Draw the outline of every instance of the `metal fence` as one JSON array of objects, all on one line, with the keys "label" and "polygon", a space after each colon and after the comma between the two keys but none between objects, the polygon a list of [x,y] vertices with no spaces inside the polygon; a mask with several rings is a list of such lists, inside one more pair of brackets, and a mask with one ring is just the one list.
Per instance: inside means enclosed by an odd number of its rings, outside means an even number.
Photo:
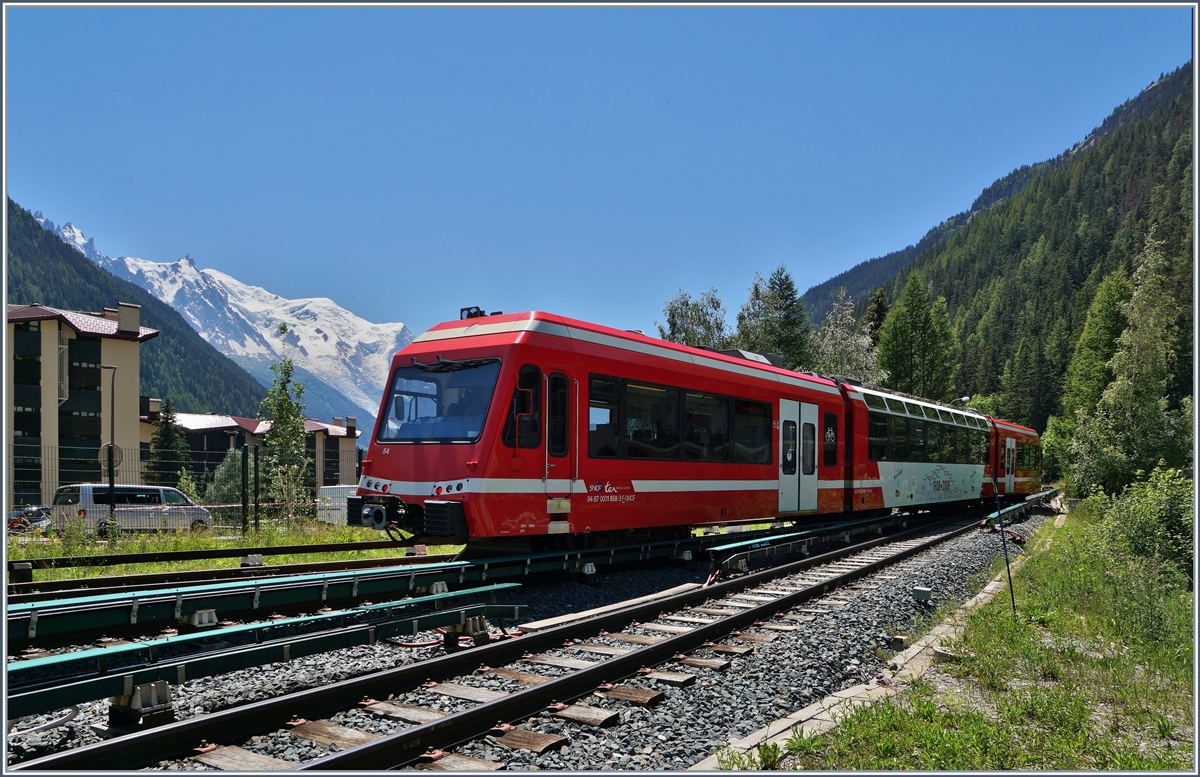
[{"label": "metal fence", "polygon": [[[300,517],[339,523],[345,522],[345,485],[357,483],[360,472],[358,451],[310,450],[300,501],[289,510],[275,500],[269,477],[265,447],[251,445],[222,451],[176,451],[152,452],[143,448],[115,449],[112,483],[117,486],[162,486],[183,491],[193,503],[209,511],[216,526],[244,526],[259,521]],[[7,512],[35,506],[52,506],[59,488],[73,485],[110,483],[105,448],[12,445],[5,490]],[[161,492],[144,497],[171,498]]]}]

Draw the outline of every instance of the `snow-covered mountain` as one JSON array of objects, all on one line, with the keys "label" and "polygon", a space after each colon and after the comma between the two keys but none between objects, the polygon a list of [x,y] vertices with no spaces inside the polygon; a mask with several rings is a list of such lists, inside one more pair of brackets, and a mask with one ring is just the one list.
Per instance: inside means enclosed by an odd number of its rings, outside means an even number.
[{"label": "snow-covered mountain", "polygon": [[296,368],[296,378],[306,384],[304,400],[310,416],[322,417],[357,415],[359,427],[370,429],[383,391],[392,355],[415,337],[402,323],[374,324],[359,317],[326,298],[286,299],[263,288],[246,284],[222,272],[199,268],[189,255],[169,264],[136,258],[104,256],[70,221],[58,228],[39,211],[33,215],[40,223],[104,269],[143,288],[181,313],[203,338],[268,387],[273,379],[269,366],[285,356],[291,358]]}]

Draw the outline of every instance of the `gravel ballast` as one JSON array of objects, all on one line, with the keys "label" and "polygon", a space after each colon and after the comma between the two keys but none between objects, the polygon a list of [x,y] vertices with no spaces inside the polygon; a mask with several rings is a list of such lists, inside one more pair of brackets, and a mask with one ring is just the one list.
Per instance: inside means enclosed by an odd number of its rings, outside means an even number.
[{"label": "gravel ballast", "polygon": [[[518,724],[535,731],[565,735],[570,740],[563,749],[540,754],[504,748],[489,737],[463,746],[455,752],[527,769],[683,769],[709,756],[713,751],[835,691],[882,676],[890,634],[911,632],[941,604],[955,604],[973,595],[992,559],[1001,551],[998,534],[975,530],[864,579],[846,606],[821,615],[742,656],[720,656],[732,662],[725,672],[667,664],[662,669],[697,674],[697,683],[687,688],[666,687],[637,677],[625,683],[663,691],[666,699],[651,709],[595,696],[577,701],[619,711],[621,724],[608,729],[590,728],[543,713]],[[383,642],[187,682],[171,689],[177,717],[182,719],[440,656],[441,647],[413,649]],[[690,568],[635,569],[604,576],[594,585],[563,581],[498,592],[496,602],[528,604],[530,620],[538,620],[633,598],[688,582],[701,583],[708,574],[703,564]],[[80,706],[80,715],[64,727],[9,738],[8,760],[11,764],[100,740],[90,727],[107,719],[107,700]],[[312,759],[332,750],[279,731],[236,743],[250,751],[291,761]],[[383,735],[407,726],[402,722],[358,709],[332,716],[333,723]],[[398,696],[396,700],[453,713],[472,704],[418,689]],[[476,676],[456,681],[500,691],[518,691],[520,684],[494,677]],[[1011,528],[1029,537],[1046,516],[1037,513]],[[39,725],[62,715],[58,712],[13,722],[21,729]],[[191,761],[159,763],[158,769],[203,769],[203,764]],[[915,601],[911,591],[918,586],[933,589],[931,603]],[[554,675],[554,669],[517,663],[512,669]],[[565,649],[558,651],[563,656],[596,658]],[[693,656],[716,657],[710,649],[699,649]],[[418,641],[438,638],[429,632],[411,639]],[[1010,543],[1010,554],[1021,552]]]}]

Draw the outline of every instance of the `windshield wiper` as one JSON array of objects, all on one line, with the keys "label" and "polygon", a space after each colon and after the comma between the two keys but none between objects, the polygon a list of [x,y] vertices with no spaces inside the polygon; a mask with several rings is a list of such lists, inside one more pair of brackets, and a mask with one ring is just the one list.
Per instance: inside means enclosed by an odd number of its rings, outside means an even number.
[{"label": "windshield wiper", "polygon": [[412,357],[412,366],[426,372],[445,373],[472,368],[499,361],[497,358],[479,358],[459,360],[443,360],[439,354],[435,363],[422,363],[417,361],[415,357]]}]

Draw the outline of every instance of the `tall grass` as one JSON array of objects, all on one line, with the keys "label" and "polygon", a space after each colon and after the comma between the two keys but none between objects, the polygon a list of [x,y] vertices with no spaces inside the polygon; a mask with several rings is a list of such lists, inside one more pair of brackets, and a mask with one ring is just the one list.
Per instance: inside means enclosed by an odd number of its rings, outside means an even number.
[{"label": "tall grass", "polygon": [[[954,649],[962,660],[945,666],[961,680],[959,689],[939,691],[918,680],[909,691],[882,703],[855,709],[832,731],[812,738],[792,737],[784,768],[839,769],[945,769],[968,770],[1025,769],[1188,769],[1192,766],[1194,611],[1188,579],[1178,572],[1177,558],[1134,553],[1113,529],[1112,501],[1100,499],[1085,502],[1059,530],[1048,522],[1039,533],[1055,532],[1052,545],[1017,571],[1014,581],[1018,610],[1015,619],[1005,592],[972,614]],[[755,768],[752,757],[725,760],[728,768]]]}]

